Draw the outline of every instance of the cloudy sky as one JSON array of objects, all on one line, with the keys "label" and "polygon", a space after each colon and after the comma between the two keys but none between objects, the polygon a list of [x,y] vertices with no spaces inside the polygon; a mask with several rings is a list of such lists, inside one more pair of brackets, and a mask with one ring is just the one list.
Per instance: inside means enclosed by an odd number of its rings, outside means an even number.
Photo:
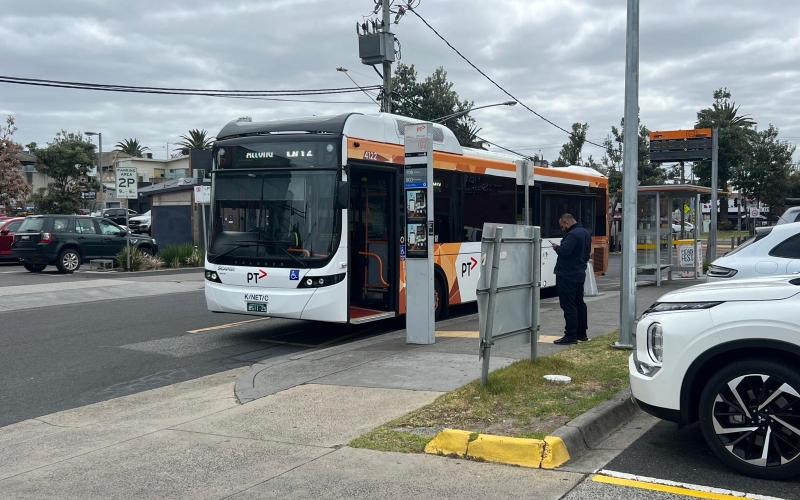
[{"label": "cloudy sky", "polygon": [[[361,86],[379,83],[373,70],[359,62],[355,24],[372,11],[374,0],[250,0],[246,1],[178,0],[0,0],[0,66],[5,76],[126,85],[255,90],[345,87],[353,84],[335,68],[344,66]],[[640,105],[642,122],[651,129],[692,128],[698,110],[711,104],[713,90],[726,85],[743,112],[752,116],[762,128],[775,123],[785,140],[800,144],[800,3],[795,0],[643,1],[641,9],[641,54]],[[589,139],[600,143],[623,114],[626,0],[422,0],[418,12],[466,56],[530,107],[565,128],[577,121],[589,123]],[[378,109],[363,94],[323,97],[330,101],[356,101],[361,103],[293,103],[200,97],[139,95],[22,86],[0,83],[0,113],[15,115],[19,129],[17,141],[47,143],[58,130],[103,132],[105,149],[122,139],[136,137],[151,149],[157,159],[166,157],[166,143],[174,143],[190,128],[206,128],[214,135],[228,121],[244,114],[260,120],[355,111],[373,112]],[[409,14],[393,29],[402,44],[402,62],[415,65],[422,78],[443,65],[461,97],[480,105],[506,101],[507,97],[465,63],[414,16]],[[541,150],[546,159],[554,159],[567,136],[518,105],[474,111],[483,138],[528,154]],[[603,151],[588,145],[583,154],[600,158]]]}]

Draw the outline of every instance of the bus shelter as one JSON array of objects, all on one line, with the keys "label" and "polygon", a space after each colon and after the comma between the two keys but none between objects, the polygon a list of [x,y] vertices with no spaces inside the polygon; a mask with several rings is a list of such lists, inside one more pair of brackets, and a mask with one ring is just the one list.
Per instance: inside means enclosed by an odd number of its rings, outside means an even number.
[{"label": "bus shelter", "polygon": [[[642,186],[638,188],[637,217],[637,281],[653,281],[660,287],[665,273],[670,282],[676,272],[684,277],[700,277],[703,272],[703,257],[701,236],[702,224],[701,195],[711,195],[711,188],[684,184],[676,185]],[[681,219],[674,220],[675,204],[676,200]],[[693,205],[695,210],[686,210]]]}]

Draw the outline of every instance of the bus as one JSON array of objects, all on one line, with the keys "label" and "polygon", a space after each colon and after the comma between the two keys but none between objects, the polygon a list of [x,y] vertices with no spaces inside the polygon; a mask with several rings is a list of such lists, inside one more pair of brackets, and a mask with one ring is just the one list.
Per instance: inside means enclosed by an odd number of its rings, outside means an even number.
[{"label": "bus", "polygon": [[[209,311],[354,324],[396,317],[406,313],[405,263],[405,218],[408,210],[416,210],[424,200],[407,198],[404,189],[404,126],[419,121],[397,115],[348,113],[336,116],[262,122],[235,120],[221,129],[213,149],[210,228],[205,265],[205,295]],[[483,223],[521,224],[524,219],[524,187],[516,186],[516,156],[462,147],[450,129],[434,124],[434,239],[436,318],[443,318],[450,307],[476,300]],[[582,167],[547,168],[536,166],[530,191],[531,223],[542,227],[542,287],[554,287],[556,254],[549,245],[564,236],[557,222],[562,213],[572,213],[592,235],[592,260],[595,274],[605,273],[608,263],[608,179],[593,169]],[[422,239],[407,244],[425,245]]]}]

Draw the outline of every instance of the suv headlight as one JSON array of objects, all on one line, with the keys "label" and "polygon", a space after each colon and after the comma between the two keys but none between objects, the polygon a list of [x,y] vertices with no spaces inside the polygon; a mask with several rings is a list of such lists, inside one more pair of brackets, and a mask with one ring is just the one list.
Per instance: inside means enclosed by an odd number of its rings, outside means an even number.
[{"label": "suv headlight", "polygon": [[686,311],[709,309],[723,303],[724,302],[678,302],[674,303],[670,302],[655,303],[643,313],[643,316],[654,313],[661,312]]},{"label": "suv headlight", "polygon": [[663,329],[660,323],[654,322],[647,328],[647,347],[648,353],[653,361],[660,363],[663,361]]},{"label": "suv headlight", "polygon": [[737,270],[715,265],[710,265],[706,276],[713,278],[731,278],[735,276],[738,272]]}]

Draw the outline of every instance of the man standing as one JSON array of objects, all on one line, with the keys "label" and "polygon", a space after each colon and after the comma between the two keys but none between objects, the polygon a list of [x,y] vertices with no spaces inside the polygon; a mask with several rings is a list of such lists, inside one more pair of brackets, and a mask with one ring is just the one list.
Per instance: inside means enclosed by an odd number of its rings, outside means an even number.
[{"label": "man standing", "polygon": [[554,344],[566,345],[588,340],[587,333],[588,326],[587,307],[584,301],[584,285],[591,248],[591,237],[588,231],[581,226],[571,214],[564,213],[559,220],[559,225],[566,233],[560,244],[550,243],[558,256],[555,271],[557,279],[557,288],[560,306],[564,312],[566,325],[564,337],[554,341]]}]

